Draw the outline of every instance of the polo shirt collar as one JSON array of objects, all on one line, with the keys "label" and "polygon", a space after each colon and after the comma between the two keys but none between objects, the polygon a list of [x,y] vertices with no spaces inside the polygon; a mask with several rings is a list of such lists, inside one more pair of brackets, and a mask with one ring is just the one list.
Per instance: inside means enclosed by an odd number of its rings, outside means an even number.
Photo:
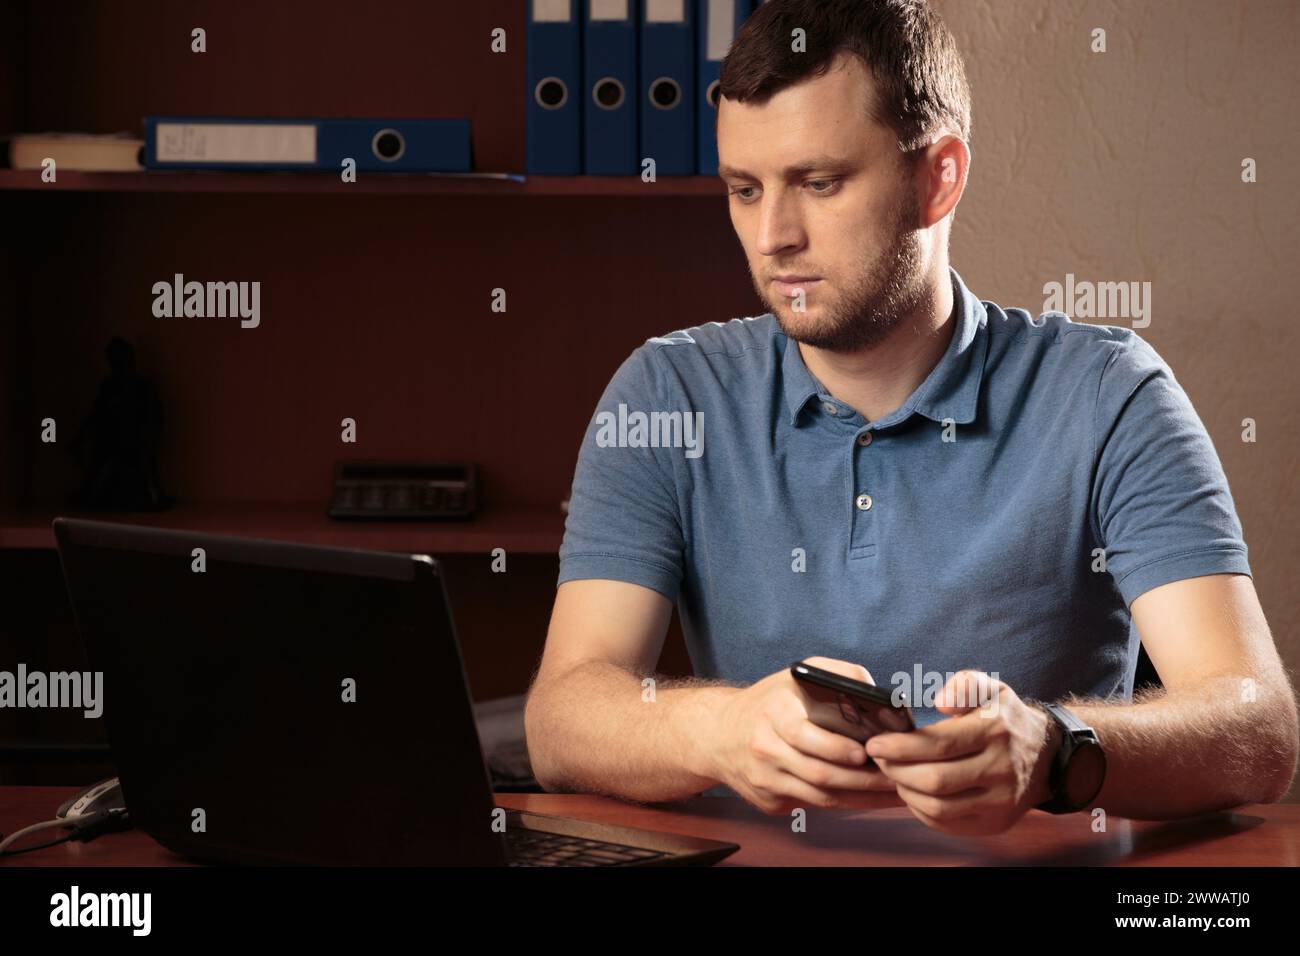
[{"label": "polo shirt collar", "polygon": [[[956,423],[967,424],[974,420],[987,350],[986,311],[982,303],[971,294],[956,270],[949,266],[954,292],[954,308],[957,324],[946,352],[924,381],[901,407],[871,424],[882,427],[903,421],[914,411],[940,423],[949,418]],[[809,371],[802,358],[797,342],[788,337],[781,367],[790,425],[796,425],[800,413],[809,401],[827,392]]]}]

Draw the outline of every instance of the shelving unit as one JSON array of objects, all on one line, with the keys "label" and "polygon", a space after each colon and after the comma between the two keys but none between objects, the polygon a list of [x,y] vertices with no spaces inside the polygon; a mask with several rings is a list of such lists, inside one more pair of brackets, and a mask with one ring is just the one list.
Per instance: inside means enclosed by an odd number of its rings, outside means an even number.
[{"label": "shelving unit", "polygon": [[512,197],[529,196],[607,197],[661,199],[669,197],[696,196],[723,197],[726,190],[719,179],[706,177],[664,177],[648,183],[638,177],[552,176],[527,177],[525,183],[508,180],[422,174],[383,173],[361,174],[355,183],[345,183],[334,173],[270,172],[255,173],[157,170],[111,173],[59,172],[54,183],[41,182],[39,171],[0,169],[0,190],[100,192],[286,194],[341,195],[462,196]]},{"label": "shelving unit", "polygon": [[338,547],[432,553],[443,555],[475,554],[487,555],[499,547],[509,553],[532,555],[555,555],[563,535],[563,513],[535,508],[501,509],[478,514],[473,519],[430,522],[342,521],[329,518],[320,507],[296,503],[274,504],[239,503],[181,506],[160,513],[123,513],[87,512],[65,509],[0,513],[0,548],[53,549],[55,545],[51,524],[56,515],[153,526]]},{"label": "shelving unit", "polygon": [[[724,185],[715,177],[533,177],[524,182],[414,174],[361,174],[354,184],[327,172],[58,172],[56,183],[41,183],[39,172],[0,169],[0,591],[0,666],[77,667],[81,657],[49,525],[81,476],[68,447],[104,376],[103,347],[116,334],[135,344],[140,371],[154,382],[165,410],[159,475],[179,504],[165,514],[91,514],[86,517],[309,543],[434,554],[444,571],[474,695],[486,698],[525,690],[542,649],[555,586],[567,499],[581,437],[605,385],[627,355],[650,336],[754,311],[758,305],[727,215]],[[154,0],[0,0],[0,131],[141,132],[144,115],[468,117],[475,170],[524,170],[524,6],[396,0],[372,11],[312,0],[256,4]],[[474,461],[480,474],[480,515],[461,522],[341,523],[324,515],[334,463],[345,458]],[[66,757],[103,740],[81,722],[25,711],[0,713],[0,753],[26,753],[16,766],[0,759],[0,782],[83,782],[104,767]],[[224,319],[158,319],[151,314],[151,286],[178,273],[202,281],[260,281],[262,322],[255,330]],[[675,622],[659,667],[667,673],[691,672]],[[208,32],[208,53],[192,54],[188,36],[196,24]],[[508,30],[508,54],[492,54],[489,39],[497,26]],[[357,444],[339,441],[344,416],[358,421]],[[41,421],[58,422],[58,442],[41,442]],[[508,553],[508,574],[490,569],[496,547]],[[507,292],[506,313],[490,308],[496,288]]]}]

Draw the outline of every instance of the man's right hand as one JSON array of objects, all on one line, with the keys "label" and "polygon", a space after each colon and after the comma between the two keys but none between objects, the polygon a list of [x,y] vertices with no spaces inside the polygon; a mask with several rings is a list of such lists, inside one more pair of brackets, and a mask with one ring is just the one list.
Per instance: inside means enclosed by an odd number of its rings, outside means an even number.
[{"label": "man's right hand", "polygon": [[[716,733],[710,744],[714,763],[714,776],[751,804],[770,814],[785,814],[800,806],[867,809],[905,806],[892,781],[877,767],[865,765],[867,757],[863,744],[813,724],[808,717],[809,699],[786,668],[728,696],[717,716]],[[874,683],[870,673],[862,665],[821,657],[806,658],[808,664],[868,683]]]}]

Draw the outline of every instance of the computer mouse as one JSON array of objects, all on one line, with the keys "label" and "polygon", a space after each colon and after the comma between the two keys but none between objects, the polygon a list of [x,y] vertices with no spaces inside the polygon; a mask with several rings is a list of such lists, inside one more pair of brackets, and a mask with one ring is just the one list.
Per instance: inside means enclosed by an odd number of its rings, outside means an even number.
[{"label": "computer mouse", "polygon": [[113,810],[125,810],[125,804],[118,776],[112,777],[96,783],[84,789],[62,804],[56,814],[57,818],[63,818],[109,812]]}]

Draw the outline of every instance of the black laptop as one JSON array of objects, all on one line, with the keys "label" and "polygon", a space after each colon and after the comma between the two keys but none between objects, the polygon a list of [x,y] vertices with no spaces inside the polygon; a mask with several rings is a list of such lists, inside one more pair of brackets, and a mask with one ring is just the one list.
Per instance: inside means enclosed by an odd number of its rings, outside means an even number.
[{"label": "black laptop", "polygon": [[430,556],[294,544],[59,517],[53,523],[64,574],[91,670],[103,672],[106,729],[132,824],[185,857],[211,862],[343,865],[710,865],[739,849],[735,844],[495,808],[439,564]]}]

